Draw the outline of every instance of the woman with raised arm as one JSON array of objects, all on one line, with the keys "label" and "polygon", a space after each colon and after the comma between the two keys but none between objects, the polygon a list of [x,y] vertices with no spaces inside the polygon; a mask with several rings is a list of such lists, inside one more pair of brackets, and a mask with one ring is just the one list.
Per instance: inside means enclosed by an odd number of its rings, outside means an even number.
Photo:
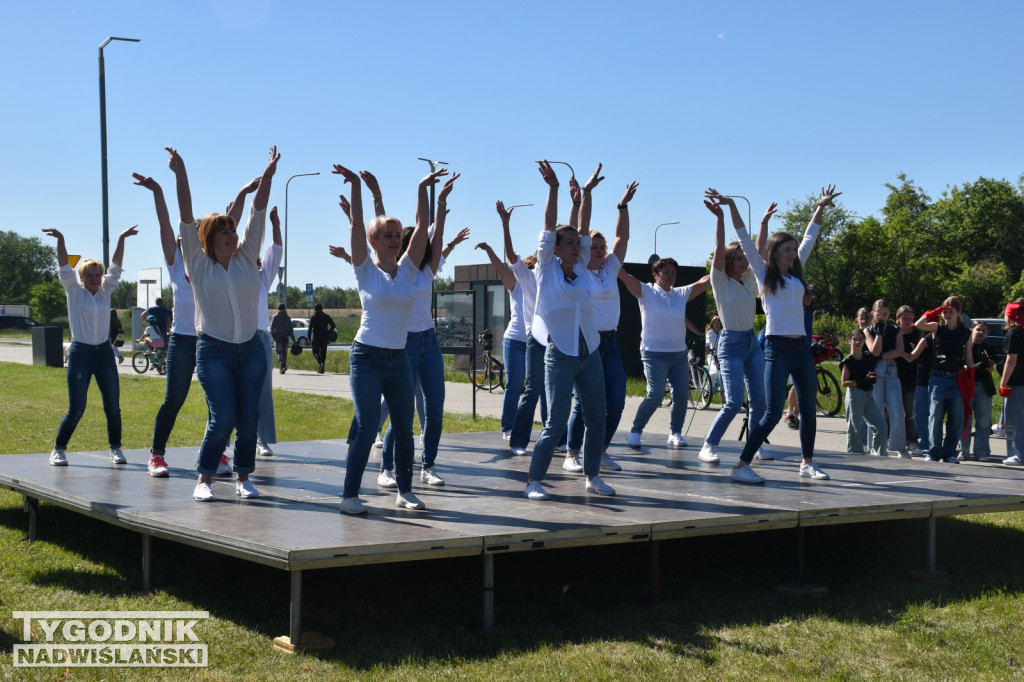
[{"label": "woman with raised arm", "polygon": [[86,408],[90,380],[94,377],[100,392],[106,420],[111,463],[119,465],[127,463],[122,450],[122,425],[119,401],[119,381],[113,350],[109,338],[111,293],[118,287],[122,270],[125,238],[138,234],[136,226],[132,226],[121,233],[111,260],[111,266],[105,274],[102,263],[93,259],[83,259],[78,265],[77,274],[70,264],[63,234],[55,228],[46,228],[41,231],[57,240],[58,278],[66,293],[69,323],[72,341],[67,357],[68,411],[61,422],[49,460],[51,466],[67,466],[66,448]]},{"label": "woman with raised arm", "polygon": [[[799,476],[826,481],[830,477],[813,460],[816,425],[816,403],[817,381],[804,321],[804,299],[807,286],[803,278],[802,265],[810,255],[819,232],[825,208],[834,205],[834,199],[841,194],[830,185],[823,189],[815,211],[800,243],[790,234],[783,232],[772,233],[760,254],[744,227],[736,226],[737,235],[757,282],[766,316],[765,374],[766,394],[766,410],[760,421],[751,426],[749,438],[732,473],[733,480],[742,483],[764,483],[764,479],[749,467],[755,454],[781,419],[786,399],[786,385],[791,374],[801,415],[799,430],[802,455]],[[712,191],[708,195],[713,202],[719,195]]]},{"label": "woman with raised arm", "polygon": [[257,333],[265,348],[267,371],[260,394],[259,407],[259,419],[257,425],[257,455],[264,457],[274,455],[269,444],[276,444],[276,426],[272,388],[274,345],[270,332],[271,322],[269,314],[269,294],[273,281],[277,277],[283,254],[283,247],[281,227],[277,206],[273,206],[269,213],[272,229],[272,239],[259,263],[260,269],[260,287],[257,311],[259,325]]},{"label": "woman with raised arm", "polygon": [[536,338],[546,340],[545,361],[545,380],[549,410],[548,418],[534,448],[524,496],[532,500],[543,500],[549,497],[541,483],[547,472],[555,447],[567,424],[574,388],[583,401],[583,410],[587,434],[583,445],[586,492],[609,496],[616,492],[599,477],[600,456],[604,446],[605,408],[603,369],[598,352],[600,341],[591,301],[592,289],[586,270],[590,252],[589,218],[592,189],[602,180],[600,164],[582,189],[581,226],[557,225],[557,202],[558,180],[549,162],[540,161],[539,170],[549,188],[544,224],[538,251],[537,300],[533,331]]},{"label": "woman with raised arm", "polygon": [[[426,506],[411,492],[413,460],[412,416],[413,410],[413,382],[406,353],[407,329],[412,307],[414,281],[427,246],[428,208],[427,188],[448,172],[445,168],[432,172],[419,183],[415,228],[404,256],[398,258],[402,247],[402,224],[397,218],[376,216],[367,230],[364,226],[360,175],[336,163],[333,173],[343,176],[344,182],[351,183],[351,199],[348,211],[351,227],[350,251],[362,305],[362,317],[350,354],[350,382],[355,410],[355,433],[348,451],[341,513],[362,514],[368,511],[358,496],[361,481],[378,426],[382,397],[388,402],[394,434],[397,488],[396,506],[406,509],[422,509]],[[371,258],[366,243],[374,250]]]},{"label": "woman with raised arm", "polygon": [[[625,406],[626,376],[616,339],[620,313],[620,304],[617,275],[624,263],[630,234],[629,203],[635,195],[639,183],[634,181],[627,186],[619,204],[615,238],[610,255],[605,237],[599,232],[591,232],[591,247],[587,271],[592,291],[591,302],[600,339],[599,353],[603,369],[606,404],[605,431],[601,457],[601,467],[613,471],[620,471],[622,467],[607,454],[607,449],[617,429]],[[579,455],[585,434],[581,400],[577,394],[569,421],[566,460],[562,467],[569,471],[582,471]]]},{"label": "woman with raised arm", "polygon": [[[433,280],[456,245],[468,238],[468,229],[464,230],[444,248],[444,230],[447,213],[446,202],[459,175],[457,172],[447,180],[438,196],[435,223],[425,250],[417,266],[413,289],[413,303],[407,327],[405,351],[413,384],[413,397],[423,402],[421,423],[422,437],[422,465],[420,481],[431,486],[442,486],[446,483],[434,470],[442,427],[445,395],[444,364],[433,318]],[[383,437],[382,470],[389,476],[394,465],[395,447],[394,430],[390,427]],[[403,240],[399,258],[408,250],[414,231],[410,226],[403,230]]]},{"label": "woman with raised arm", "polygon": [[[725,404],[711,424],[698,458],[705,463],[718,463],[720,458],[716,451],[729,425],[743,405],[745,386],[748,403],[748,426],[759,422],[765,412],[764,355],[753,328],[756,311],[757,283],[739,241],[726,244],[723,205],[728,205],[733,226],[739,229],[745,226],[734,199],[709,190],[709,194],[718,200],[705,200],[705,205],[716,217],[716,244],[712,262],[711,283],[722,328],[717,342],[717,354],[725,397]],[[772,202],[762,217],[757,244],[762,247],[766,241],[769,221],[777,210],[777,204]],[[755,454],[760,459],[774,459],[772,454],[760,447]]]},{"label": "woman with raised arm", "polygon": [[237,234],[237,223],[232,214],[212,213],[197,223],[192,213],[192,204],[185,163],[174,149],[168,148],[170,168],[175,174],[181,220],[179,233],[185,270],[195,293],[197,341],[197,375],[207,400],[209,417],[197,464],[199,478],[192,499],[202,502],[213,500],[212,477],[216,473],[232,430],[236,431],[233,468],[237,475],[235,493],[242,498],[258,497],[259,493],[249,479],[255,465],[260,396],[267,371],[266,349],[258,333],[259,326],[258,305],[261,283],[259,252],[264,237],[266,212],[273,178],[281,154],[272,146],[267,165],[260,178],[243,236]]}]

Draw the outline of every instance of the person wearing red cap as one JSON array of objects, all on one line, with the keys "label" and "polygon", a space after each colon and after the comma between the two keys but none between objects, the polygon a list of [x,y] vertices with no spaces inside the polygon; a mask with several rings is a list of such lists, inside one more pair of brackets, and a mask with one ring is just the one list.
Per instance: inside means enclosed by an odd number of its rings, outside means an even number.
[{"label": "person wearing red cap", "polygon": [[1006,432],[1007,456],[1003,463],[1007,465],[1018,466],[1024,463],[1024,395],[1024,365],[1018,361],[1024,350],[1024,298],[1019,298],[1007,304],[1004,313],[1006,324],[1004,333],[1003,348],[1005,355],[1005,363],[1002,370],[999,391],[1003,399],[1003,419]]}]

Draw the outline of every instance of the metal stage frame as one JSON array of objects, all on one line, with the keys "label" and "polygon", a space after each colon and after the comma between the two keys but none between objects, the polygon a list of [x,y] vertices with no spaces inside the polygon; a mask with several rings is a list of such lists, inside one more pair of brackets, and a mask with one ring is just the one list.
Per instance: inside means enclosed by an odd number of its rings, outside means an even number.
[{"label": "metal stage frame", "polygon": [[1024,509],[1024,470],[989,464],[948,464],[823,452],[815,456],[833,480],[815,481],[798,477],[799,452],[794,448],[773,446],[777,460],[755,464],[768,483],[762,486],[735,485],[728,476],[741,444],[724,442],[718,449],[724,463],[710,466],[696,460],[697,448],[676,449],[648,445],[641,451],[614,445],[609,452],[623,465],[623,472],[601,474],[618,492],[610,498],[585,493],[583,475],[563,472],[557,453],[544,483],[552,499],[538,503],[522,497],[530,457],[513,457],[498,433],[444,434],[437,466],[448,485],[432,489],[414,479],[414,491],[428,506],[424,511],[399,510],[394,504],[395,492],[376,489],[379,457],[372,453],[361,492],[370,514],[357,518],[338,513],[346,448],[342,440],[279,443],[274,457],[259,459],[252,479],[262,497],[239,500],[230,479],[214,480],[215,502],[193,502],[195,447],[168,449],[171,478],[154,480],[146,475],[147,450],[125,450],[129,465],[112,466],[105,452],[68,452],[69,467],[49,467],[46,453],[0,456],[0,486],[25,496],[30,541],[41,532],[40,500],[141,534],[143,590],[152,589],[152,538],[162,538],[290,572],[288,635],[274,642],[289,651],[313,645],[316,635],[302,631],[302,576],[306,570],[369,564],[471,556],[482,558],[483,625],[494,626],[494,558],[505,553],[598,545],[650,543],[652,586],[659,585],[659,542],[678,538],[793,528],[797,532],[798,584],[803,579],[804,529],[815,526],[917,518],[925,520],[927,573],[936,573],[936,517]]}]

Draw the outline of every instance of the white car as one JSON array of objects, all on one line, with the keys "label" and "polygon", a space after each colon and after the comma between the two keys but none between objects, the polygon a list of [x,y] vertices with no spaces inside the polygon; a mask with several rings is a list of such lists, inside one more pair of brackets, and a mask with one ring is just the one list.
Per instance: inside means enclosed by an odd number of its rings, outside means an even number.
[{"label": "white car", "polygon": [[298,319],[292,318],[292,325],[293,331],[296,341],[302,346],[309,346],[309,321],[306,319]]}]

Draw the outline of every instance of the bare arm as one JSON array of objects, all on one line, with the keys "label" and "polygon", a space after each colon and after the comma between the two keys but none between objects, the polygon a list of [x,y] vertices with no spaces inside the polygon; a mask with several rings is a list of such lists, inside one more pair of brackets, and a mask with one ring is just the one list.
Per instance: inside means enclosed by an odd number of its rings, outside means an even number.
[{"label": "bare arm", "polygon": [[283,244],[280,226],[280,219],[279,219],[277,206],[273,206],[269,215],[272,226],[272,233],[273,243],[277,245],[281,245]]},{"label": "bare arm", "polygon": [[184,162],[176,150],[170,147],[164,147],[169,155],[169,166],[176,178],[176,189],[181,223],[190,224],[194,222],[194,216],[189,183]]},{"label": "bare arm", "polygon": [[778,210],[776,202],[772,202],[765,212],[761,220],[760,226],[756,243],[757,250],[762,253],[767,243],[769,222],[771,218]]},{"label": "bare arm", "polygon": [[864,330],[866,341],[866,350],[876,357],[880,357],[882,348],[884,334],[877,334],[872,330],[873,324]]},{"label": "bare arm", "polygon": [[1007,387],[1009,386],[1008,381],[1015,369],[1019,354],[1013,353],[1011,354],[1007,354],[1005,358],[1004,366],[1000,381],[1000,388]]},{"label": "bare arm", "polygon": [[[418,185],[416,223],[406,253],[416,263],[421,263],[426,248],[429,225],[429,209],[430,205],[427,188],[437,183],[440,178],[448,174],[448,170],[443,168],[432,172],[422,179]],[[439,197],[439,208],[445,208],[441,201],[445,194],[445,189],[449,188],[458,174],[456,174],[446,182]],[[439,214],[437,218],[439,227],[435,227],[435,233],[438,228],[443,229],[444,216]]]},{"label": "bare arm", "polygon": [[346,211],[351,223],[350,236],[351,264],[356,267],[360,266],[365,260],[368,253],[365,227],[363,220],[361,194],[361,182],[359,176],[354,172],[339,164],[335,164],[332,173],[342,175],[345,183],[351,183],[351,201],[346,203],[343,196],[339,205]]},{"label": "bare arm", "polygon": [[836,186],[833,184],[822,188],[821,192],[821,196],[818,202],[814,213],[810,221],[811,224],[821,224],[821,220],[823,216],[825,207],[834,207],[834,199],[843,193],[841,192],[835,192]]},{"label": "bare arm", "polygon": [[502,201],[496,201],[496,208],[502,223],[504,244],[505,253],[510,264],[517,262],[518,257],[513,247],[510,232],[510,217],[514,207],[506,210]]},{"label": "bare arm", "polygon": [[161,186],[151,177],[147,177],[134,172],[135,184],[150,190],[153,195],[160,232],[161,243],[166,263],[171,266],[176,256],[177,248],[175,233],[171,225],[164,195]]},{"label": "bare arm", "polygon": [[517,283],[514,274],[498,257],[490,246],[485,242],[481,242],[474,248],[484,250],[496,272],[509,293],[513,292]]},{"label": "bare arm", "polygon": [[[446,259],[453,248],[443,249],[445,226],[448,212],[447,205],[447,199],[453,188],[454,181],[459,177],[460,173],[455,173],[446,181],[437,198],[437,209],[435,213],[435,219],[434,230],[431,236],[431,270],[436,276],[442,256]],[[457,236],[453,243],[457,245],[460,241]]]},{"label": "bare arm", "polygon": [[623,283],[628,291],[638,299],[642,296],[642,284],[622,267],[619,271],[617,276]]},{"label": "bare arm", "polygon": [[69,263],[64,236],[60,231],[55,228],[44,228],[42,232],[53,238],[57,239],[57,254],[58,266],[61,268]]},{"label": "bare arm", "polygon": [[330,245],[329,247],[329,251],[331,255],[337,258],[344,260],[350,264],[352,263],[352,258],[343,247]]},{"label": "bare arm", "polygon": [[592,208],[592,203],[591,192],[605,177],[600,175],[603,164],[599,163],[593,174],[584,185],[582,189],[582,205],[580,211],[580,221],[579,232],[580,236],[585,236],[590,234],[589,230]]},{"label": "bare arm", "polygon": [[575,176],[571,176],[569,181],[571,204],[570,215],[568,224],[572,227],[579,229],[580,209],[582,202],[582,193]]},{"label": "bare arm", "polygon": [[616,256],[620,263],[624,263],[626,255],[630,234],[630,221],[628,205],[635,195],[638,183],[635,181],[627,186],[624,194],[618,206],[618,217],[616,227],[616,236],[613,244],[612,251]]},{"label": "bare arm", "polygon": [[240,189],[232,203],[228,205],[226,213],[235,221],[236,225],[240,223],[244,209],[245,196],[257,190],[261,177],[255,178]]},{"label": "bare arm", "polygon": [[468,240],[470,233],[469,227],[467,227],[459,231],[459,232],[453,240],[446,245],[442,252],[442,256],[447,260],[450,256],[456,246],[464,241]]},{"label": "bare arm", "polygon": [[721,203],[711,198],[706,198],[703,203],[716,218],[715,249],[712,260],[712,268],[724,273],[726,243],[724,221],[724,213],[721,207]]},{"label": "bare arm", "polygon": [[[708,274],[691,284],[691,289],[688,297],[688,301],[704,293],[710,287],[710,274]],[[696,330],[695,333],[700,334],[700,330]]]},{"label": "bare arm", "polygon": [[281,157],[275,145],[270,150],[270,159],[261,177],[253,199],[253,208],[257,211],[261,211],[265,210],[268,204],[272,181],[273,176],[276,171],[277,164]]},{"label": "bare arm", "polygon": [[138,234],[137,225],[133,225],[122,232],[119,236],[115,250],[111,258],[111,263],[120,267],[122,267],[124,251],[124,242],[127,237],[136,235]]},{"label": "bare arm", "polygon": [[386,215],[381,191],[377,179],[370,171],[363,170],[359,174],[367,188],[371,193],[373,201],[375,214],[376,217],[382,217]]},{"label": "bare arm", "polygon": [[538,161],[540,172],[544,181],[548,184],[549,190],[545,208],[545,212],[544,227],[545,231],[554,231],[557,225],[558,181],[556,175],[551,167],[550,163],[546,161]]}]

